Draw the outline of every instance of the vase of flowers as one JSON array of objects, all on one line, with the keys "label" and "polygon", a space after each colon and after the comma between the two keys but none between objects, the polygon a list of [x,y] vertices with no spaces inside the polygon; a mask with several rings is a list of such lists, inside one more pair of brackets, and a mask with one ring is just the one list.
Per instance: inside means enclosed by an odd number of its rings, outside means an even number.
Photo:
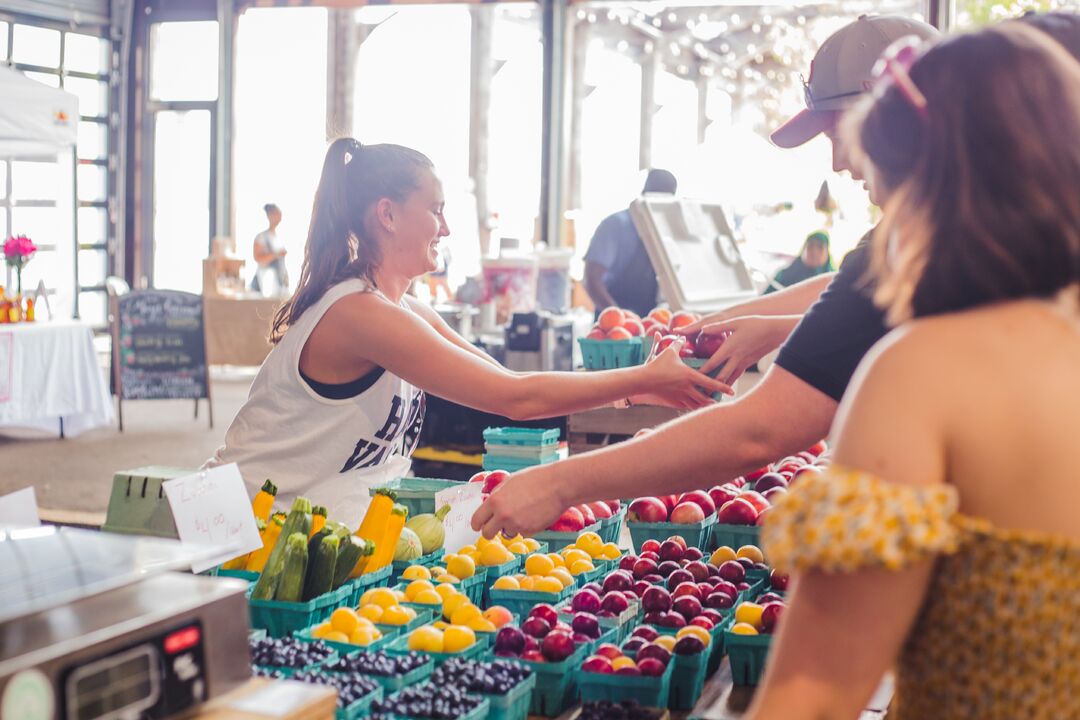
[{"label": "vase of flowers", "polygon": [[21,273],[23,268],[37,251],[37,247],[30,238],[24,235],[12,235],[4,243],[3,250],[6,264],[15,269],[17,280],[17,294],[22,295]]}]

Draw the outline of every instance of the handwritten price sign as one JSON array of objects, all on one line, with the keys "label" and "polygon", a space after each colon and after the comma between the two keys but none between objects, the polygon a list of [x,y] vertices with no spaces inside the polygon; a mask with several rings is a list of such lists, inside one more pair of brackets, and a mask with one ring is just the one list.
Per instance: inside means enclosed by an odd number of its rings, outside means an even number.
[{"label": "handwritten price sign", "polygon": [[435,506],[437,510],[447,503],[451,506],[451,510],[444,520],[445,536],[444,546],[446,553],[454,553],[464,546],[474,543],[479,537],[479,533],[470,528],[471,518],[482,502],[481,493],[483,485],[479,483],[465,483],[458,487],[450,487],[435,494]]},{"label": "handwritten price sign", "polygon": [[191,567],[194,572],[201,572],[232,558],[260,548],[261,543],[250,501],[241,476],[235,463],[164,482],[163,486],[171,508],[180,539],[186,543],[219,547],[222,553]]}]

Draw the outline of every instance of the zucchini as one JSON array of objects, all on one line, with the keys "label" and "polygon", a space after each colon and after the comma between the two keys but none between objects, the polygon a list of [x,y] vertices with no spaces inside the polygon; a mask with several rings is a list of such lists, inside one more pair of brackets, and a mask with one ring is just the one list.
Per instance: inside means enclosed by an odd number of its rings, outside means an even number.
[{"label": "zucchini", "polygon": [[284,552],[288,540],[293,534],[303,533],[306,557],[307,539],[310,532],[312,520],[311,515],[312,507],[310,501],[303,497],[297,497],[294,501],[276,542],[272,550],[252,593],[252,600],[272,600],[275,595],[274,589],[277,584],[277,577],[282,573],[284,566]]},{"label": "zucchini", "polygon": [[305,582],[308,561],[307,548],[307,533],[296,532],[288,537],[284,553],[283,568],[281,572],[274,600],[289,602],[299,602],[302,596]]},{"label": "zucchini", "polygon": [[333,535],[323,537],[315,553],[309,555],[310,568],[304,585],[303,600],[307,601],[332,590],[335,573],[335,566],[338,555],[340,542],[339,538]]},{"label": "zucchini", "polygon": [[324,527],[313,535],[308,542],[308,551],[309,559],[313,559],[316,555],[322,540],[332,534],[329,528]]},{"label": "zucchini", "polygon": [[334,589],[338,588],[348,579],[350,574],[363,559],[371,556],[374,552],[374,543],[349,533],[346,537],[340,540],[339,553],[335,567],[333,586]]}]

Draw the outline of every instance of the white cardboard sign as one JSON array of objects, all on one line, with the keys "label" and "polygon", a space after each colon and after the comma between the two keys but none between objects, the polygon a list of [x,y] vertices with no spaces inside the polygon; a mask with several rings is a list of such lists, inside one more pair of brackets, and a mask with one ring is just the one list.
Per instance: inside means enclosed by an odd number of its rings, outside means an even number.
[{"label": "white cardboard sign", "polygon": [[435,506],[436,510],[448,503],[452,508],[444,520],[445,536],[444,548],[446,553],[455,553],[466,545],[473,544],[481,535],[472,529],[471,524],[472,516],[482,503],[481,492],[483,483],[465,483],[437,492],[435,496]]},{"label": "white cardboard sign", "polygon": [[0,497],[0,526],[6,525],[16,527],[36,527],[40,525],[40,521],[34,487],[28,487]]},{"label": "white cardboard sign", "polygon": [[261,547],[259,534],[249,498],[237,466],[230,464],[164,482],[163,487],[168,498],[180,540],[186,543],[221,547],[221,552],[213,557],[192,565],[193,572],[201,572],[230,559]]}]

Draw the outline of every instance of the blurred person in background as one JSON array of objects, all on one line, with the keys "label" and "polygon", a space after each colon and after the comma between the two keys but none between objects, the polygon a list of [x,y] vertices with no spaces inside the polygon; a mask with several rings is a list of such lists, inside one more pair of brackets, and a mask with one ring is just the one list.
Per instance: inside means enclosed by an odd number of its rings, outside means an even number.
[{"label": "blurred person in background", "polygon": [[778,272],[769,286],[765,289],[764,294],[772,293],[824,273],[832,273],[836,271],[830,251],[830,239],[828,233],[820,230],[809,235],[806,239],[799,255],[788,265]]},{"label": "blurred person in background", "polygon": [[276,204],[268,203],[263,208],[269,226],[256,236],[253,245],[253,255],[256,262],[256,270],[251,284],[252,289],[264,295],[284,295],[288,293],[289,280],[284,259],[287,252],[277,236],[277,229],[282,220],[282,212]]}]

